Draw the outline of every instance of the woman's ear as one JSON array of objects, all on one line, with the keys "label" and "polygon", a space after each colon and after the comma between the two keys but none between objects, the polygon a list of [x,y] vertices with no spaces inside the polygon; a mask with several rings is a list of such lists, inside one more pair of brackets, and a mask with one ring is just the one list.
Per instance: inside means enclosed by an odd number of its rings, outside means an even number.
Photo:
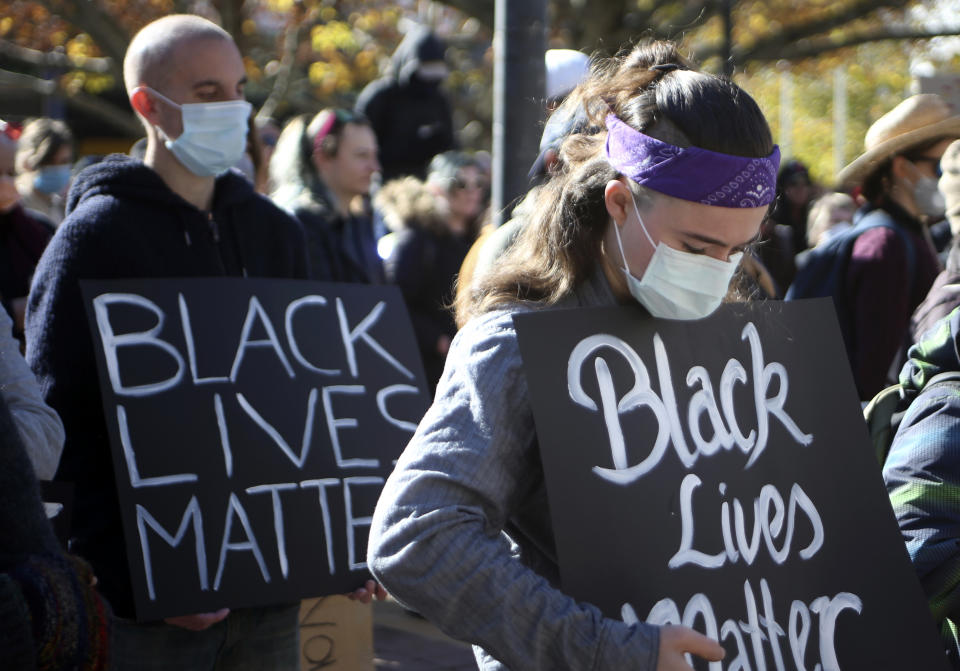
[{"label": "woman's ear", "polygon": [[606,208],[609,214],[614,221],[616,225],[622,227],[626,222],[631,207],[632,193],[625,183],[619,179],[608,181],[605,188],[604,197]]},{"label": "woman's ear", "polygon": [[310,156],[311,161],[318,174],[322,174],[330,162],[330,158],[326,156],[321,149],[314,149]]}]

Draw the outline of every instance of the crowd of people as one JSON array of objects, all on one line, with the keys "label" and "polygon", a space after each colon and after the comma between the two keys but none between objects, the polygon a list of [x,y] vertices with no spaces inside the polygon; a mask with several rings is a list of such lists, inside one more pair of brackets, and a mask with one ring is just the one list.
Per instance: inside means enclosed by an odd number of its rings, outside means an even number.
[{"label": "crowd of people", "polygon": [[[79,285],[81,279],[243,276],[397,285],[406,301],[434,400],[380,496],[369,537],[370,580],[351,595],[365,602],[390,594],[452,635],[474,644],[480,669],[687,669],[686,653],[717,661],[724,653],[719,644],[689,628],[616,621],[561,591],[542,466],[512,315],[534,309],[638,303],[656,318],[694,320],[710,315],[723,301],[799,298],[813,268],[829,257],[839,269],[833,293],[857,390],[863,402],[896,380],[920,391],[940,372],[960,369],[960,119],[937,95],[912,95],[869,127],[862,154],[841,172],[831,190],[814,182],[805,164],[781,159],[764,115],[750,96],[729,80],[702,72],[670,43],[650,41],[592,68],[583,54],[554,52],[547,56],[549,117],[527,194],[508,223],[494,230],[488,223],[489,160],[458,148],[448,99],[440,86],[447,73],[443,43],[428,30],[411,31],[393,56],[390,72],[361,92],[354,110],[328,108],[279,123],[256,117],[244,96],[244,62],[231,36],[204,18],[174,14],[147,25],[132,39],[123,66],[126,93],[147,134],[125,154],[81,158],[82,170],[74,171],[74,139],[63,121],[37,118],[21,127],[0,122],[0,454],[2,549],[0,553],[0,662],[17,669],[298,669],[297,603],[184,615],[153,623],[137,623],[93,347]],[[956,554],[960,506],[927,483],[960,481],[954,436],[960,435],[960,396],[937,392],[905,422],[883,471],[918,575],[936,574],[938,594],[952,595],[959,584],[942,579]],[[58,545],[44,519],[36,481],[54,478],[73,483],[76,497],[70,554]],[[936,613],[954,657],[959,649],[951,606]]]}]

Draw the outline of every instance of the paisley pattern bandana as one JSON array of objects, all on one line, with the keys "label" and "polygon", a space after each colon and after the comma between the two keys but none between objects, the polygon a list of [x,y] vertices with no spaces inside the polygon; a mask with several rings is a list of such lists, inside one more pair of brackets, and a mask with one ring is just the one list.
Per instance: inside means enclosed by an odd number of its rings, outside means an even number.
[{"label": "paisley pattern bandana", "polygon": [[606,156],[612,167],[635,182],[657,192],[685,200],[713,206],[733,208],[751,208],[769,205],[775,199],[777,174],[780,161],[780,149],[776,145],[770,155],[763,158],[751,158],[719,153],[696,147],[678,147],[653,138],[635,130],[611,113],[606,118],[608,134],[606,142]]}]

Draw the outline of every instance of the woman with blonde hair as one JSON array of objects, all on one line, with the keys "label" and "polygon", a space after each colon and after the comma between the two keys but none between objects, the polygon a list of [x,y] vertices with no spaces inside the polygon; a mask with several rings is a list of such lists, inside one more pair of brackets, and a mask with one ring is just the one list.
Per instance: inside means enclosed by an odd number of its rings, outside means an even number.
[{"label": "woman with blonde hair", "polygon": [[577,92],[597,132],[572,134],[561,146],[559,168],[537,192],[525,229],[493,271],[478,279],[456,307],[461,329],[452,343],[435,399],[387,483],[373,517],[368,552],[369,568],[391,594],[456,638],[473,642],[478,663],[483,671],[588,669],[645,670],[690,669],[685,652],[716,661],[724,655],[720,644],[686,627],[628,623],[605,617],[594,605],[577,601],[560,590],[555,546],[531,406],[512,319],[517,312],[559,307],[639,304],[657,318],[697,319],[709,315],[724,301],[744,249],[755,239],[774,194],[779,157],[767,123],[755,102],[731,81],[696,71],[672,44],[655,41],[598,66]]}]

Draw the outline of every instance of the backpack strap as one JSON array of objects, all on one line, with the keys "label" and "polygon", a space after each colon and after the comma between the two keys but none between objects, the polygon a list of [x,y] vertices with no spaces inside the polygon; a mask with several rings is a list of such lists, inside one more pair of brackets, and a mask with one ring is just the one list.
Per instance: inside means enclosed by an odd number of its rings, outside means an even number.
[{"label": "backpack strap", "polygon": [[877,393],[863,410],[863,414],[878,463],[882,468],[888,455],[896,430],[905,407],[909,405],[908,394],[899,383],[889,386]]},{"label": "backpack strap", "polygon": [[899,384],[890,385],[876,394],[862,411],[879,466],[883,467],[898,428],[915,400],[926,394],[929,390],[939,387],[951,387],[960,392],[960,370],[953,370],[940,373],[931,378],[921,390],[906,390]]},{"label": "backpack strap", "polygon": [[856,237],[868,230],[879,226],[893,230],[902,242],[907,252],[908,295],[912,294],[916,265],[916,249],[911,235],[902,227],[894,223],[890,215],[878,208],[863,214],[855,224]]}]

